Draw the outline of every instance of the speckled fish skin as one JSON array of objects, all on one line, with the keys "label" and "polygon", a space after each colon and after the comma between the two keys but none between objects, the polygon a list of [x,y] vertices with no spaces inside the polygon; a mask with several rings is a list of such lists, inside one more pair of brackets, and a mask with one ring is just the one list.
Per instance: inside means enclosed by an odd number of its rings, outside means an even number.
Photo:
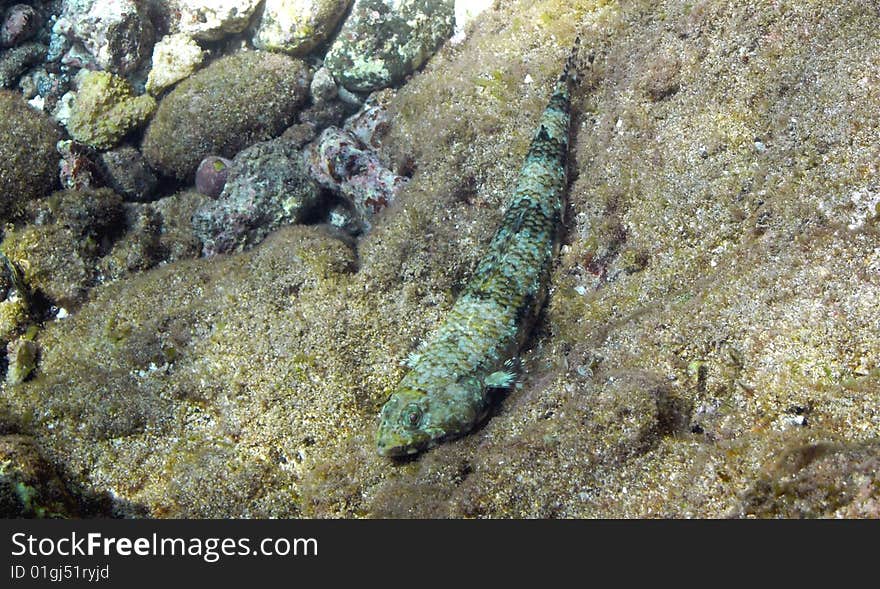
[{"label": "speckled fish skin", "polygon": [[466,434],[484,418],[489,409],[488,390],[494,386],[509,386],[515,377],[504,367],[517,353],[527,337],[545,297],[552,264],[557,252],[567,177],[567,157],[570,120],[570,59],[543,113],[500,226],[462,294],[436,332],[411,360],[411,367],[382,409],[377,436],[377,451],[382,456],[403,456],[413,454],[446,440]]}]

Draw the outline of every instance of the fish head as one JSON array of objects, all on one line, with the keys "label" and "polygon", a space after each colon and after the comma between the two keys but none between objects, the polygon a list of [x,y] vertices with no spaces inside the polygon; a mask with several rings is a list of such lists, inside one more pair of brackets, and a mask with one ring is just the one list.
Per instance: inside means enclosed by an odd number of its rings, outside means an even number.
[{"label": "fish head", "polygon": [[400,457],[414,454],[438,444],[442,440],[461,435],[469,431],[485,412],[481,389],[473,383],[460,381],[445,384],[430,392],[400,385],[382,408],[377,436],[377,451],[381,456]]},{"label": "fish head", "polygon": [[434,439],[432,427],[429,422],[430,412],[428,397],[424,392],[406,388],[399,388],[384,405],[380,414],[380,422],[377,434],[377,448],[379,455],[397,457],[414,454],[428,447]]}]

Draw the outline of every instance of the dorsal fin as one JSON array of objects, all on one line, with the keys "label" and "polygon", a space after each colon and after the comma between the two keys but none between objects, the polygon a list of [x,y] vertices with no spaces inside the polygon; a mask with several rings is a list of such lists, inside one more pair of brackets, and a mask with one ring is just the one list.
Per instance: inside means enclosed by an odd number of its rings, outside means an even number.
[{"label": "dorsal fin", "polygon": [[595,55],[592,51],[585,55],[581,55],[581,47],[582,39],[579,33],[572,46],[564,67],[559,79],[560,83],[574,84],[580,81],[582,70],[590,67],[595,59]]}]

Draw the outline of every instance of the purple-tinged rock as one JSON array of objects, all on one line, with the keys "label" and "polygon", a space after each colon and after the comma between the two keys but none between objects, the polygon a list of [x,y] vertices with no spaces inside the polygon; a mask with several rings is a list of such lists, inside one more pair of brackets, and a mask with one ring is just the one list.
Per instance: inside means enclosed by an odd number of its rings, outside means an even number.
[{"label": "purple-tinged rock", "polygon": [[22,4],[16,4],[9,8],[5,18],[0,26],[0,46],[5,47],[11,47],[17,45],[34,37],[41,25],[41,18],[35,9],[30,6]]},{"label": "purple-tinged rock", "polygon": [[390,119],[387,109],[381,105],[371,105],[366,107],[345,121],[343,129],[349,132],[353,135],[364,145],[373,149],[378,149],[381,143],[381,140],[390,127]]},{"label": "purple-tinged rock", "polygon": [[259,243],[272,231],[284,225],[302,222],[321,200],[322,190],[309,176],[301,153],[294,145],[282,140],[274,140],[255,144],[236,155],[229,169],[227,180],[220,197],[198,209],[192,217],[194,233],[202,242],[204,256],[233,251],[241,251]]},{"label": "purple-tinged rock", "polygon": [[229,169],[233,162],[229,159],[217,156],[207,156],[200,164],[196,172],[195,184],[197,192],[215,199],[219,197],[222,192],[227,180]]},{"label": "purple-tinged rock", "polygon": [[78,69],[99,70],[103,69],[92,54],[80,43],[74,43],[69,45],[60,60],[61,64],[69,68]]},{"label": "purple-tinged rock", "polygon": [[356,136],[347,131],[333,127],[329,127],[323,131],[318,140],[308,146],[305,155],[312,177],[320,184],[340,194],[349,201],[368,225],[368,219],[391,204],[408,181],[406,177],[398,176],[381,164],[377,153],[363,145]]},{"label": "purple-tinged rock", "polygon": [[97,166],[93,163],[89,147],[73,140],[60,140],[55,148],[61,156],[59,163],[59,178],[63,189],[81,191],[96,188],[102,185],[99,180],[100,176]]}]

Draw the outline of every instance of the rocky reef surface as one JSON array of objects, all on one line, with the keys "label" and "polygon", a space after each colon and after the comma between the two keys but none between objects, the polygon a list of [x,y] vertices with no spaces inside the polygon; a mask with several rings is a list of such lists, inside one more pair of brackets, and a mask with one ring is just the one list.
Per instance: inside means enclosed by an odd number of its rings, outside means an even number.
[{"label": "rocky reef surface", "polygon": [[[175,6],[137,31],[130,54],[116,58],[70,33],[52,32],[50,10],[33,1],[43,29],[6,37],[43,44],[71,65],[75,55],[110,61],[105,69],[127,77],[125,98],[142,93],[150,38],[185,34],[203,50],[184,81],[160,90],[144,142],[138,124],[128,124],[104,144],[164,176],[150,196],[137,180],[55,193],[51,148],[59,131],[11,92],[0,93],[0,107],[31,127],[34,142],[5,127],[0,182],[28,190],[4,196],[5,231],[0,319],[9,365],[0,400],[0,516],[285,517],[880,517],[880,326],[876,314],[880,297],[880,118],[880,17],[869,1],[734,3],[720,0],[640,2],[521,0],[489,7],[409,78],[375,95],[384,109],[381,134],[364,136],[342,120],[366,98],[333,62],[307,92],[315,61],[231,47],[250,38],[261,17],[256,4],[222,24],[225,1],[208,11],[194,0],[155,0],[138,18]],[[377,456],[374,439],[378,410],[405,371],[404,360],[448,311],[494,232],[551,87],[577,34],[594,59],[573,95],[575,124],[564,238],[546,308],[521,357],[521,377],[479,430],[401,463]],[[247,147],[271,139],[272,154],[294,153],[332,127],[350,129],[375,163],[407,180],[359,236],[328,216],[278,228],[249,250],[207,257],[191,219],[198,210],[254,217],[241,181],[203,196],[190,189],[198,166],[205,156],[239,157],[229,178],[264,178],[263,186],[285,185],[282,165],[250,170]],[[78,85],[76,72],[46,64],[43,107]],[[83,153],[67,170],[94,160],[109,178],[107,153]],[[341,194],[321,197],[327,211],[345,211]],[[72,32],[81,2],[61,2]],[[255,70],[258,87],[235,76]],[[269,80],[296,90],[274,95]],[[285,211],[269,214],[273,229]],[[46,112],[64,124],[54,104]]]}]

